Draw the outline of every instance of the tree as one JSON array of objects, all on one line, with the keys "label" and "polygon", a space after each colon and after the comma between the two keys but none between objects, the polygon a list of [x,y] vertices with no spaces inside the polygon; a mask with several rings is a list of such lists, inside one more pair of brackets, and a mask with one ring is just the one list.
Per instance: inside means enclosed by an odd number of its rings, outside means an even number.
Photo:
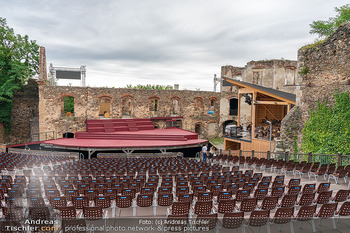
[{"label": "tree", "polygon": [[311,30],[310,29],[310,34],[316,34],[321,38],[327,37],[328,36],[334,32],[341,24],[345,23],[350,22],[350,4],[346,4],[346,5],[339,7],[335,7],[335,10],[337,13],[335,17],[332,17],[325,21],[322,20],[314,21],[310,24]]},{"label": "tree", "polygon": [[13,104],[12,100],[14,93],[14,91],[20,89],[26,80],[28,78],[38,73],[39,51],[39,47],[35,41],[29,40],[27,35],[23,36],[14,33],[13,29],[7,26],[6,19],[0,17],[0,122],[4,123],[6,129],[6,133],[9,133],[11,129],[11,115]]}]

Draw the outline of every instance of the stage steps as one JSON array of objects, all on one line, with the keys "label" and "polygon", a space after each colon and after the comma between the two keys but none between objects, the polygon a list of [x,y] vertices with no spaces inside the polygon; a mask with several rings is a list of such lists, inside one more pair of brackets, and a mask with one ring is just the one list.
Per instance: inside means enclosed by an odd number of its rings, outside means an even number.
[{"label": "stage steps", "polygon": [[116,140],[156,140],[177,141],[186,141],[188,140],[187,136],[181,135],[158,135],[138,134],[111,134],[96,132],[98,133],[82,132],[77,132],[76,134],[76,138],[81,139],[95,139]]},{"label": "stage steps", "polygon": [[90,119],[86,121],[86,128],[87,132],[104,132],[109,133],[113,132],[130,131],[149,130],[153,130],[154,128],[153,121],[152,123],[151,119],[143,118],[145,119]]}]

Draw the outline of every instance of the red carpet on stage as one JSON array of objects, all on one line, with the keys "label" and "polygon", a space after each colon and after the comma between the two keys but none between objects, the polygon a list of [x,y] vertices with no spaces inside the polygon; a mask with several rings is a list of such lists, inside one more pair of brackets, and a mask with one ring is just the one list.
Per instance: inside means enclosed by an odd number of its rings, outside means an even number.
[{"label": "red carpet on stage", "polygon": [[103,148],[127,148],[172,147],[187,147],[200,146],[200,144],[206,143],[207,140],[198,139],[198,134],[188,131],[176,128],[156,129],[150,119],[91,119],[86,121],[86,132],[77,132],[74,138],[65,138],[54,140],[45,141],[43,144],[49,144],[60,147],[80,147]]}]

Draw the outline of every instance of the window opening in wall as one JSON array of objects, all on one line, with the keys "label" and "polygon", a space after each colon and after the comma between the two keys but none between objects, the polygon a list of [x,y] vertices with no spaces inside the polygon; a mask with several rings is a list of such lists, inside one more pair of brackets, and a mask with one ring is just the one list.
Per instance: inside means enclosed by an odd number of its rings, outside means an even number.
[{"label": "window opening in wall", "polygon": [[110,105],[111,103],[109,99],[102,99],[100,100],[99,109],[99,114],[100,116],[104,116],[106,117],[110,115]]},{"label": "window opening in wall", "polygon": [[203,109],[203,103],[202,99],[198,98],[195,98],[194,103],[194,108],[195,114],[200,115],[202,113]]},{"label": "window opening in wall", "polygon": [[122,115],[131,116],[132,112],[132,100],[129,98],[123,98],[122,101]]},{"label": "window opening in wall", "polygon": [[154,104],[154,111],[156,112],[158,108],[158,101],[159,100],[155,99]]},{"label": "window opening in wall", "polygon": [[230,115],[232,115],[237,116],[238,114],[238,99],[234,98],[230,99]]},{"label": "window opening in wall", "polygon": [[210,106],[213,107],[214,107],[215,103],[215,101],[216,100],[212,99],[210,101]]},{"label": "window opening in wall", "polygon": [[64,115],[69,116],[75,115],[74,114],[74,97],[72,96],[65,96],[63,99],[63,111]]},{"label": "window opening in wall", "polygon": [[201,125],[199,124],[195,124],[195,133],[200,134],[201,132]]},{"label": "window opening in wall", "polygon": [[173,99],[172,102],[172,114],[178,114],[178,107],[179,103],[177,99]]},{"label": "window opening in wall", "polygon": [[253,71],[253,84],[256,84],[261,85],[262,81],[262,71]]}]

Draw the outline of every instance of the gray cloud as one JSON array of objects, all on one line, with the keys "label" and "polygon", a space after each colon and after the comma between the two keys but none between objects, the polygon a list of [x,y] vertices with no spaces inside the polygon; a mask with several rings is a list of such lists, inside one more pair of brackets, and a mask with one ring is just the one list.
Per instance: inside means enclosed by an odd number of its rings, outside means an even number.
[{"label": "gray cloud", "polygon": [[335,1],[317,0],[302,1],[272,0],[261,1],[257,0],[235,1],[229,0],[207,1],[195,0],[189,1],[149,0],[145,1],[135,0],[122,1],[108,0],[101,1],[89,0],[61,1],[38,0],[34,1],[20,0],[10,1],[0,0],[0,16],[7,18],[9,26],[14,28],[17,33],[26,34],[47,49],[47,62],[59,66],[78,67],[83,64],[87,66],[87,78],[89,86],[109,86],[122,87],[129,83],[134,84],[160,84],[164,85],[178,83],[183,88],[191,89],[212,90],[212,80],[214,73],[220,74],[220,67],[227,64],[242,66],[251,60],[256,60],[276,58],[296,59],[298,48],[313,41],[315,37],[309,35],[309,25],[313,20],[326,19],[334,15],[334,7],[344,5],[347,1],[339,0]]}]

